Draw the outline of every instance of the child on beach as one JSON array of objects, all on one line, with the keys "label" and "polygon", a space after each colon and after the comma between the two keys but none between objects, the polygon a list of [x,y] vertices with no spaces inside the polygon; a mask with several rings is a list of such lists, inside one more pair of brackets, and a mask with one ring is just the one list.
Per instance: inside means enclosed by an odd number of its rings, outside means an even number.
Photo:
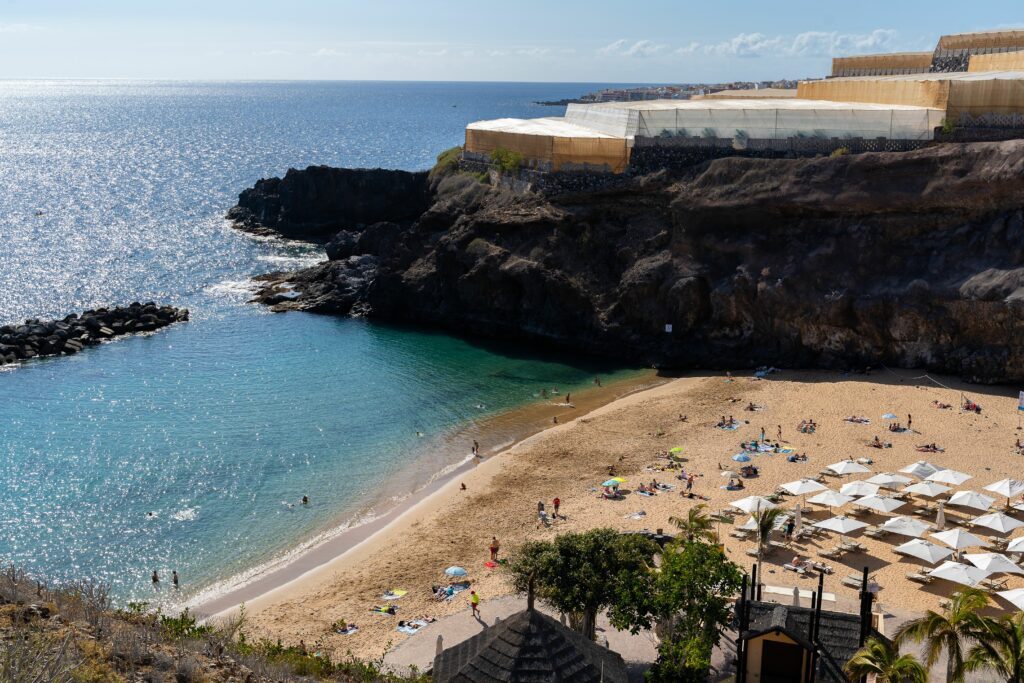
[{"label": "child on beach", "polygon": [[475,590],[471,590],[470,595],[472,614],[475,618],[480,618],[479,601],[479,597]]}]

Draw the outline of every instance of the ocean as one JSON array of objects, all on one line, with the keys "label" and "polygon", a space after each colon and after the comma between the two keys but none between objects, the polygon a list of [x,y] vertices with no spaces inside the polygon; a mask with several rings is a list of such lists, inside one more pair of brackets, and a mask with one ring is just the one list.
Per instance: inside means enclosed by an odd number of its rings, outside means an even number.
[{"label": "ocean", "polygon": [[[485,118],[557,115],[561,110],[531,103],[579,95],[600,86],[589,84],[294,82],[0,81],[0,324],[147,299],[190,308],[193,319],[151,335],[122,338],[76,355],[4,367],[0,375],[0,559],[52,581],[87,579],[108,583],[117,601],[154,600],[149,575],[177,570],[182,578],[180,600],[238,580],[401,499],[467,458],[473,427],[497,414],[536,402],[542,388],[566,391],[588,386],[597,373],[609,381],[637,372],[581,358],[556,356],[414,329],[299,313],[273,314],[249,301],[251,275],[318,262],[325,257],[317,246],[245,235],[231,229],[222,215],[256,179],[311,165],[429,169],[437,153],[461,142],[466,122]],[[485,450],[497,449],[508,434],[481,443]]]}]

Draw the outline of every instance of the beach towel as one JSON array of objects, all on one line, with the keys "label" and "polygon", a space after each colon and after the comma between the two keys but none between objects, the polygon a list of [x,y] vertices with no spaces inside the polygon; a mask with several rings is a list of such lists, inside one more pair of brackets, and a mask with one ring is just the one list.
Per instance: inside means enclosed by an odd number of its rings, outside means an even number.
[{"label": "beach towel", "polygon": [[784,454],[790,454],[795,452],[794,449],[788,448],[783,448],[778,451],[778,452]]},{"label": "beach towel", "polygon": [[426,621],[420,620],[413,620],[402,626],[396,628],[397,631],[410,635],[413,635],[417,633],[419,629],[428,625]]},{"label": "beach towel", "polygon": [[629,519],[638,520],[643,519],[646,515],[645,511],[641,510],[624,516],[624,518]]},{"label": "beach towel", "polygon": [[716,428],[729,431],[734,431],[738,429],[740,425],[738,423],[736,424],[731,425],[716,427]]},{"label": "beach towel", "polygon": [[407,590],[399,589],[392,589],[381,596],[382,599],[387,600],[395,600],[399,599],[407,594],[409,592]]},{"label": "beach towel", "polygon": [[646,491],[636,491],[637,494],[649,497],[653,496],[654,494],[650,492]]},{"label": "beach towel", "polygon": [[[379,614],[389,616],[394,616],[394,614],[388,611],[388,608],[379,606],[373,606],[369,611],[374,614]],[[397,606],[390,606],[396,613],[398,609]]]},{"label": "beach towel", "polygon": [[335,633],[343,635],[351,635],[359,632],[358,626],[353,626],[345,629],[335,629]]}]

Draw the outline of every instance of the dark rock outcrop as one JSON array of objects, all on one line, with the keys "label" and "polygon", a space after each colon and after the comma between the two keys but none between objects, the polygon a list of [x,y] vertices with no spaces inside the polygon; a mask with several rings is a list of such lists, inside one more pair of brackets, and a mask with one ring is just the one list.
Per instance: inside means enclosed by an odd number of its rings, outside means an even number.
[{"label": "dark rock outcrop", "polygon": [[43,356],[76,354],[87,346],[95,345],[106,339],[127,334],[152,331],[189,318],[189,310],[166,306],[157,306],[154,302],[140,303],[136,302],[126,307],[102,308],[86,311],[81,314],[71,314],[62,319],[45,321],[31,318],[20,325],[0,325],[0,365]]},{"label": "dark rock outcrop", "polygon": [[407,225],[419,217],[427,208],[429,198],[427,172],[416,173],[394,170],[341,169],[324,166],[312,166],[302,171],[289,169],[283,178],[260,179],[253,187],[241,193],[238,204],[229,211],[228,216],[239,228],[258,234],[277,234],[292,238],[326,242],[340,230],[360,230],[367,224],[386,221]]},{"label": "dark rock outcrop", "polygon": [[1024,378],[1024,140],[1000,143],[944,144],[912,152],[787,160],[728,158],[707,163],[681,179],[662,173],[635,178],[616,187],[550,196],[493,188],[459,173],[432,179],[427,207],[412,223],[396,222],[389,215],[361,216],[374,227],[336,236],[330,248],[333,260],[306,270],[269,277],[268,293],[286,282],[298,293],[283,300],[267,299],[279,310],[300,309],[414,322],[476,335],[520,338],[666,367],[733,367],[765,365],[846,368],[885,364],[953,373],[978,382],[1007,382]]}]

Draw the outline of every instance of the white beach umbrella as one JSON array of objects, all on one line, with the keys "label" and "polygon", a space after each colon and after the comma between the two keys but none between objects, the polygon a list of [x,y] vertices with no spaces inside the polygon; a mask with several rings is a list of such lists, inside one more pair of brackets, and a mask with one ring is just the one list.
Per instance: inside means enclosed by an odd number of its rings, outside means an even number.
[{"label": "white beach umbrella", "polygon": [[981,510],[988,510],[991,506],[995,499],[973,491],[960,491],[953,494],[947,502],[947,505],[969,507]]},{"label": "white beach umbrella", "polygon": [[891,518],[884,523],[881,528],[887,531],[901,535],[919,538],[930,528],[930,525],[914,518],[905,516],[901,516]]},{"label": "white beach umbrella", "polygon": [[940,483],[929,481],[923,481],[903,488],[904,492],[931,498],[942,494],[951,490],[951,488]]},{"label": "white beach umbrella", "polygon": [[971,587],[978,587],[984,579],[988,578],[989,572],[973,566],[947,560],[940,566],[928,572],[928,575],[936,578],[940,578]]},{"label": "white beach umbrella", "polygon": [[836,532],[844,535],[868,526],[866,523],[844,516],[836,516],[816,523],[812,526]]},{"label": "white beach umbrella", "polygon": [[963,557],[973,565],[988,572],[995,573],[1024,574],[1024,570],[1003,555],[996,553],[979,553],[975,554],[967,554]]},{"label": "white beach umbrella", "polygon": [[1020,527],[1024,526],[1024,523],[1001,512],[996,512],[977,517],[972,520],[974,524],[986,527],[1002,533],[1008,533]]},{"label": "white beach umbrella", "polygon": [[[758,527],[757,520],[751,515],[744,524],[738,527],[739,529],[749,531],[756,531]],[[776,520],[773,527],[774,530],[778,530],[784,527],[785,524],[788,519],[788,515],[780,515]]]},{"label": "white beach umbrella", "polygon": [[767,510],[778,506],[767,499],[760,496],[749,496],[730,503],[731,506],[749,514],[753,514],[756,510]]},{"label": "white beach umbrella", "polygon": [[826,490],[827,487],[820,483],[811,479],[804,478],[802,479],[782,484],[781,488],[793,495],[804,495],[810,493],[815,493]]},{"label": "white beach umbrella", "polygon": [[828,469],[839,475],[847,475],[852,474],[867,473],[871,471],[870,469],[852,460],[844,460],[827,466],[826,469]]},{"label": "white beach umbrella", "polygon": [[1009,552],[1024,553],[1024,537],[1020,537],[1011,540],[1007,546],[1006,551]]},{"label": "white beach umbrella", "polygon": [[1024,588],[1010,590],[997,592],[997,595],[1008,601],[1020,610],[1024,610]]},{"label": "white beach umbrella", "polygon": [[854,500],[854,498],[831,490],[825,490],[818,494],[807,499],[807,502],[830,507],[840,507]]},{"label": "white beach umbrella", "polygon": [[950,469],[944,469],[927,476],[924,480],[950,484],[954,486],[959,486],[973,477],[965,473]]},{"label": "white beach umbrella", "polygon": [[1009,478],[992,483],[983,489],[995,493],[1007,499],[1007,505],[1009,505],[1009,499],[1015,497],[1024,493],[1024,481]]},{"label": "white beach umbrella", "polygon": [[877,495],[870,495],[859,499],[854,502],[855,505],[883,512],[890,513],[906,504],[904,502],[895,499]]},{"label": "white beach umbrella", "polygon": [[876,485],[883,488],[887,488],[896,489],[903,485],[913,483],[912,479],[903,475],[888,473],[879,473],[863,481]]},{"label": "white beach umbrella", "polygon": [[950,556],[953,551],[921,539],[914,539],[896,547],[893,551],[901,554],[911,556],[922,560],[930,564],[933,564]]},{"label": "white beach umbrella", "polygon": [[876,494],[879,490],[880,486],[864,481],[855,481],[844,485],[840,489],[840,494],[857,497],[872,495]]},{"label": "white beach umbrella", "polygon": [[940,530],[944,529],[945,522],[945,518],[944,509],[945,505],[943,502],[939,502],[937,509],[936,520],[935,525],[936,529]]},{"label": "white beach umbrella", "polygon": [[905,474],[910,474],[920,479],[923,479],[936,472],[945,468],[934,464],[924,460],[920,460],[900,469],[899,472]]},{"label": "white beach umbrella", "polygon": [[985,545],[985,541],[977,536],[961,529],[952,529],[932,534],[931,536],[948,546],[958,550],[970,547]]}]

